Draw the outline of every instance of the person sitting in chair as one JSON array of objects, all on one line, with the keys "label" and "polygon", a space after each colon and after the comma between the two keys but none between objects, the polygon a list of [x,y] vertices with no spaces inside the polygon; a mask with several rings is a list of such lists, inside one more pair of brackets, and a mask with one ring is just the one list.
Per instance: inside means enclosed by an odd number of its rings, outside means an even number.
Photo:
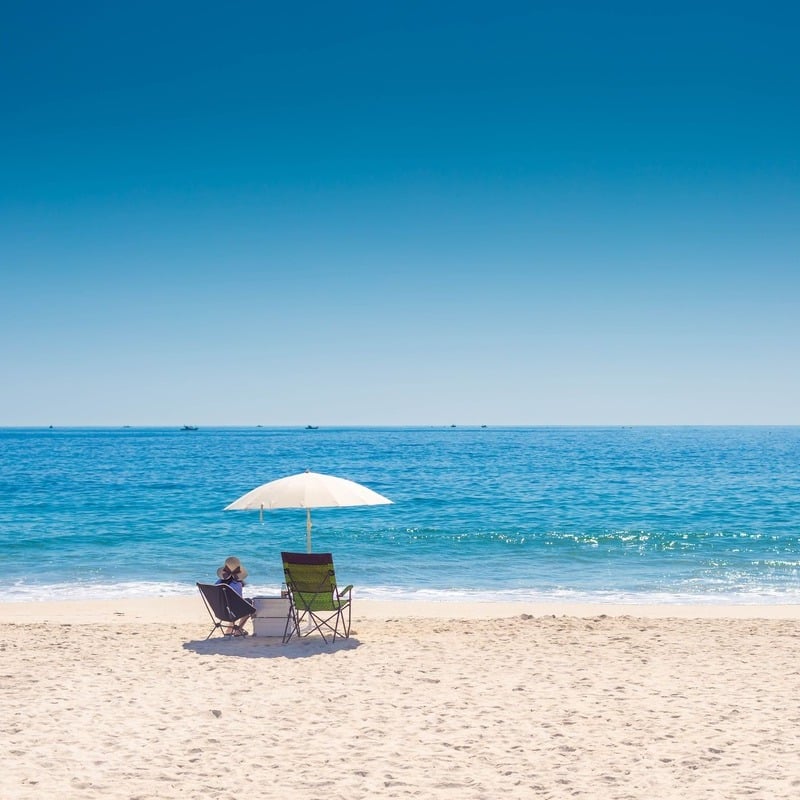
[{"label": "person sitting in chair", "polygon": [[[215,584],[226,584],[234,591],[238,594],[243,597],[244,581],[248,574],[246,569],[237,557],[232,556],[227,558],[223,566],[217,569],[218,579]],[[237,635],[249,635],[241,629],[241,633],[232,627],[225,632],[229,634],[233,632]],[[241,626],[249,619],[249,615],[236,620],[235,625]]]}]

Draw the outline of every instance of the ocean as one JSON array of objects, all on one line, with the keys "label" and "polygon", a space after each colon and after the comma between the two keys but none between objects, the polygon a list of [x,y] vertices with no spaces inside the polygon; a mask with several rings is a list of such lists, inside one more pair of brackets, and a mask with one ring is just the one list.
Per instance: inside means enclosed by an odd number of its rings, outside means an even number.
[{"label": "ocean", "polygon": [[339,581],[355,585],[354,595],[374,599],[553,600],[630,603],[800,603],[800,427],[458,427],[394,428],[199,428],[108,428],[0,429],[0,553],[5,571],[3,601],[86,599],[194,594],[196,581],[212,580],[227,555],[238,555],[249,571],[249,593],[274,593],[282,581],[280,551],[305,549],[305,511],[292,509],[257,512],[223,511],[225,506],[259,484],[308,469],[357,481],[393,500],[393,505],[313,510],[313,550],[333,552]]}]

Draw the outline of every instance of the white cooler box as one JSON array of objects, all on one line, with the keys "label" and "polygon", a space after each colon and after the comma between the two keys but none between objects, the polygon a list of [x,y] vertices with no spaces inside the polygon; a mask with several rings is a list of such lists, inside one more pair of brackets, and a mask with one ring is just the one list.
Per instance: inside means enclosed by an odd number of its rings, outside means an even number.
[{"label": "white cooler box", "polygon": [[256,614],[252,620],[253,624],[254,636],[273,637],[283,637],[285,630],[290,607],[289,598],[258,596],[251,599],[256,609]]}]

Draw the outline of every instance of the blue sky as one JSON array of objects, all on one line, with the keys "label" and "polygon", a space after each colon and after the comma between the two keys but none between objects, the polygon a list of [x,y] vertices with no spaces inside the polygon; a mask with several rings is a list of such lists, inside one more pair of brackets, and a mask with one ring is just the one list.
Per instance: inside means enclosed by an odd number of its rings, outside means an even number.
[{"label": "blue sky", "polygon": [[800,424],[800,57],[796,41],[800,13],[787,3],[500,3],[265,3],[22,3],[2,11],[0,165],[0,425],[609,424]]}]

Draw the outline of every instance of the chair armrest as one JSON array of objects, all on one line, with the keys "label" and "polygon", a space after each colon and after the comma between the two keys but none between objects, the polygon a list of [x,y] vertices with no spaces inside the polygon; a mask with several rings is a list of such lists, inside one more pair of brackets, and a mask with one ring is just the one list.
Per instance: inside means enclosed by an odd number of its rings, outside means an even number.
[{"label": "chair armrest", "polygon": [[337,597],[340,597],[344,595],[349,595],[353,589],[353,585],[348,585],[340,590],[337,587]]}]

